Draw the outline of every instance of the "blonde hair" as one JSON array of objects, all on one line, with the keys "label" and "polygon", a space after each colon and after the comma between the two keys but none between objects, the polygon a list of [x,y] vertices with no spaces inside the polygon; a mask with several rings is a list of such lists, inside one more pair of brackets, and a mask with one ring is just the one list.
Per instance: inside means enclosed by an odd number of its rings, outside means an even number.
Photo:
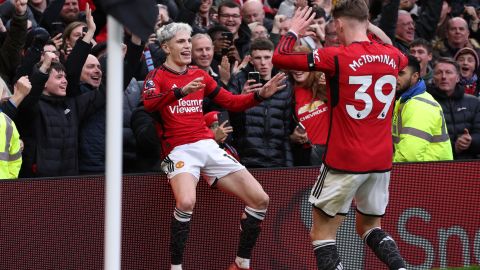
[{"label": "blonde hair", "polygon": [[160,44],[162,44],[169,41],[170,40],[175,36],[177,32],[183,31],[188,32],[191,36],[192,30],[191,26],[185,23],[175,23],[175,22],[163,26],[159,29],[157,30],[156,35],[157,33],[157,38]]}]

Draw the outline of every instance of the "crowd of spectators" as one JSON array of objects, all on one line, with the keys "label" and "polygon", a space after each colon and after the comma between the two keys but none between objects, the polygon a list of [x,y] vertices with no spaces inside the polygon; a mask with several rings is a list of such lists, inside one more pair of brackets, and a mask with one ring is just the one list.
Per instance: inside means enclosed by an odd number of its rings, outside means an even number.
[{"label": "crowd of spectators", "polygon": [[[13,171],[1,174],[0,178],[65,176],[83,174],[102,174],[105,169],[105,135],[106,15],[96,0],[0,0],[0,91],[1,95],[0,116],[17,129],[21,141],[22,165],[11,166]],[[158,120],[158,115],[146,113],[140,98],[145,78],[149,72],[162,65],[167,57],[156,37],[163,26],[172,22],[185,22],[192,26],[192,64],[206,71],[218,84],[234,94],[256,91],[279,71],[272,63],[273,52],[281,37],[288,31],[291,18],[298,7],[314,6],[315,17],[306,34],[299,39],[297,50],[310,51],[329,46],[340,46],[330,14],[332,0],[157,0],[158,18],[150,37],[145,43],[125,28],[124,49],[124,153],[123,164],[125,173],[159,170],[161,147],[153,125]],[[373,31],[378,35],[385,34],[401,52],[414,56],[420,64],[420,76],[429,92],[442,107],[454,159],[477,159],[480,154],[480,86],[478,82],[480,38],[480,0],[366,0],[370,7],[370,21],[382,31]],[[326,97],[325,80],[321,73],[290,71],[286,88],[255,107],[240,113],[229,112],[206,97],[203,103],[204,114],[214,112],[209,119],[217,119],[219,114],[224,122],[215,124],[225,136],[217,140],[221,146],[233,149],[235,156],[247,167],[262,168],[319,165],[327,138],[328,114],[325,109]],[[10,134],[0,133],[0,146],[11,141]],[[0,155],[0,164],[8,164],[9,155]]]}]

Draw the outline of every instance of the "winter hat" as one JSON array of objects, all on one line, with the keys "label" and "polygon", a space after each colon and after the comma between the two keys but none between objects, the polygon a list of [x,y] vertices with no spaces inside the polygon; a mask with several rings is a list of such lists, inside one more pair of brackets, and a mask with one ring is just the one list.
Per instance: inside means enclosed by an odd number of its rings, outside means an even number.
[{"label": "winter hat", "polygon": [[457,61],[458,57],[465,54],[469,54],[473,55],[476,61],[475,69],[478,69],[480,63],[478,54],[477,53],[475,50],[475,49],[468,47],[464,47],[457,52],[454,57],[455,61]]},{"label": "winter hat", "polygon": [[218,111],[212,111],[204,115],[204,119],[206,123],[206,126],[209,127],[211,126],[213,122],[218,121]]}]

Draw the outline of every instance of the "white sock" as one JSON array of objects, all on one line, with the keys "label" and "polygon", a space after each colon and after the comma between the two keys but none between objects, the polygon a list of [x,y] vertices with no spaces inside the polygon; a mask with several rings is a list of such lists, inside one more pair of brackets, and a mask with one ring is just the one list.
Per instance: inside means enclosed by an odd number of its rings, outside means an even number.
[{"label": "white sock", "polygon": [[181,264],[179,265],[171,265],[171,270],[182,270],[182,265]]},{"label": "white sock", "polygon": [[250,267],[250,259],[248,259],[242,258],[237,256],[235,260],[235,262],[239,268],[245,269],[249,269]]}]

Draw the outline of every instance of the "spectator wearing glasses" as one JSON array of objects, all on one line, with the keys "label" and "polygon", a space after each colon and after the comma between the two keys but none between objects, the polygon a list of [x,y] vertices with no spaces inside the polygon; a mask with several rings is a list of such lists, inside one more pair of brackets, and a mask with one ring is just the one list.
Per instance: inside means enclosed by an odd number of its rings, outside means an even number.
[{"label": "spectator wearing glasses", "polygon": [[[233,46],[234,47],[230,46],[229,50],[235,50],[235,59],[239,64],[241,61],[247,54],[250,46],[250,38],[251,34],[250,30],[246,24],[242,24],[241,8],[239,4],[235,2],[230,0],[226,0],[219,4],[218,11],[218,18],[219,24],[226,27],[233,35]],[[233,62],[231,58],[230,62]]]},{"label": "spectator wearing glasses", "polygon": [[[383,30],[392,41],[394,45],[401,50],[404,54],[408,54],[409,48],[409,44],[416,38],[423,38],[427,40],[432,40],[435,36],[436,29],[442,8],[442,0],[433,0],[429,1],[424,1],[422,8],[417,17],[413,18],[410,12],[400,9],[400,1],[387,1],[385,5],[383,5],[381,15],[379,22],[379,28]],[[404,4],[401,5],[406,8]]]},{"label": "spectator wearing glasses", "polygon": [[45,53],[49,53],[48,52],[52,53],[57,57],[53,60],[58,62],[60,58],[60,51],[56,48],[54,43],[50,40],[44,45],[40,60],[40,62],[43,62]]}]

